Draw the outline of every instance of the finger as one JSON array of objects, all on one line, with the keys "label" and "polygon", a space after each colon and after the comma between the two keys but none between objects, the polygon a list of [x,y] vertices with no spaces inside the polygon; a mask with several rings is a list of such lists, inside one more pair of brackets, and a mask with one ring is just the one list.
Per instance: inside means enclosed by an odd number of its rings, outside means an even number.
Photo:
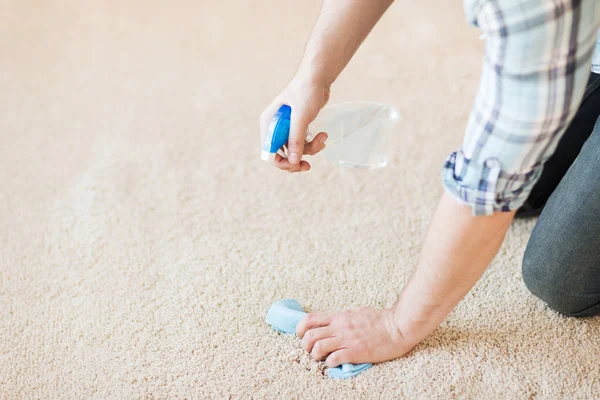
[{"label": "finger", "polygon": [[302,158],[305,141],[306,132],[309,122],[304,116],[302,112],[295,111],[293,110],[291,114],[290,127],[290,132],[288,142],[288,148],[289,160],[291,164],[299,164]]},{"label": "finger", "polygon": [[350,352],[347,348],[343,348],[335,351],[328,355],[325,361],[326,365],[330,368],[334,368],[342,364],[350,363]]},{"label": "finger", "polygon": [[325,142],[328,136],[325,132],[321,132],[310,142],[305,144],[304,149],[304,155],[314,155],[316,154],[325,148]]},{"label": "finger", "polygon": [[296,166],[299,166],[299,169],[291,172],[305,172],[310,170],[311,169],[311,165],[306,161],[302,160],[299,165],[298,163]]},{"label": "finger", "polygon": [[340,349],[341,345],[341,339],[336,337],[327,337],[329,338],[322,339],[316,342],[313,347],[311,353],[312,357],[317,361],[321,361],[325,359],[330,354]]},{"label": "finger", "polygon": [[288,159],[278,154],[275,155],[274,165],[278,168],[288,172],[304,172],[310,170],[311,167],[309,163],[305,161],[302,161],[298,164],[294,165],[289,163]]},{"label": "finger", "polygon": [[301,161],[301,163],[296,165],[290,164],[288,158],[284,157],[277,153],[275,156],[274,165],[278,168],[290,172],[302,172],[310,170],[311,167],[309,163],[305,161]]},{"label": "finger", "polygon": [[297,335],[302,338],[307,331],[315,328],[325,326],[330,324],[332,318],[330,313],[310,313],[302,320],[298,324],[296,330]]},{"label": "finger", "polygon": [[302,339],[302,347],[305,351],[310,352],[313,350],[313,346],[320,340],[328,338],[332,336],[332,329],[328,326],[324,326],[326,327],[321,327],[308,330],[304,335]]}]

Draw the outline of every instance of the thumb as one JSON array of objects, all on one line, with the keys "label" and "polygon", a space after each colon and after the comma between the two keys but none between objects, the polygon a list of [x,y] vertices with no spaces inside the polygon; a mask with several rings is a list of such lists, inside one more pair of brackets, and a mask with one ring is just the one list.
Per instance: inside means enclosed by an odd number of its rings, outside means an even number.
[{"label": "thumb", "polygon": [[288,159],[291,164],[296,164],[300,163],[303,154],[306,137],[306,132],[310,122],[306,116],[305,113],[300,110],[295,111],[293,107],[292,109],[290,123],[290,132],[288,142],[288,152],[289,156]]}]

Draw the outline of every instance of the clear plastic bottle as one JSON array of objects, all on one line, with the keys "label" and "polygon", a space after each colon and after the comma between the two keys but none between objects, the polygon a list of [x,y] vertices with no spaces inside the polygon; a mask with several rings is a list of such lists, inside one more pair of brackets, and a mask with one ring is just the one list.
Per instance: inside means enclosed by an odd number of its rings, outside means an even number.
[{"label": "clear plastic bottle", "polygon": [[326,132],[328,136],[326,147],[322,152],[330,161],[342,167],[370,169],[383,168],[389,163],[389,139],[400,117],[399,113],[395,107],[384,104],[368,102],[346,102],[329,105],[322,109],[318,116],[309,127],[309,138],[320,132]]},{"label": "clear plastic bottle", "polygon": [[[308,141],[320,132],[325,132],[329,135],[323,154],[332,162],[341,167],[371,169],[386,167],[389,161],[389,140],[392,132],[400,117],[394,106],[371,102],[345,102],[330,105],[323,108],[316,119],[310,124],[307,134]],[[289,106],[283,105],[275,115],[269,127],[268,135],[263,145],[262,158],[267,161],[272,161],[276,152],[288,141],[290,120],[292,111]]]}]

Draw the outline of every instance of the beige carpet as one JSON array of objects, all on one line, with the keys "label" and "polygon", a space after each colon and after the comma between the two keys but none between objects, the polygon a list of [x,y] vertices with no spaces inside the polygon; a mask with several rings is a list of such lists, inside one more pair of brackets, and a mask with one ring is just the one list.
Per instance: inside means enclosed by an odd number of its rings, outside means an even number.
[{"label": "beige carpet", "polygon": [[301,351],[299,340],[274,333],[262,322],[270,303],[285,297],[295,297],[310,310],[333,310],[362,305],[391,305],[417,261],[420,245],[441,190],[439,171],[445,155],[459,144],[477,83],[482,46],[476,30],[465,25],[460,2],[408,1],[395,3],[333,89],[332,101],[373,100],[396,104],[404,116],[393,145],[394,159],[385,170],[366,172],[340,170],[318,156],[310,173],[289,176],[259,160],[258,114],[292,74],[320,5],[319,1],[270,0],[261,2],[72,0],[0,0],[0,399],[267,398],[271,399],[438,398],[599,398],[600,319],[574,320],[557,315],[527,293],[521,280],[520,260],[534,221],[514,223],[503,249],[486,274],[444,325],[407,357],[375,367],[353,380],[335,381],[323,376],[323,367]]}]

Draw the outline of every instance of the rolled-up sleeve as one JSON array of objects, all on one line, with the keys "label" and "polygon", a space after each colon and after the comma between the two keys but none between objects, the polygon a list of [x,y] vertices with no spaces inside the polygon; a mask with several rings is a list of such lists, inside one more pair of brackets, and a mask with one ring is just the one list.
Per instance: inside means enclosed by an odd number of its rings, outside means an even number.
[{"label": "rolled-up sleeve", "polygon": [[553,153],[559,140],[573,117],[582,99],[590,72],[600,24],[600,3],[595,0],[568,0],[542,1],[536,0],[465,0],[467,18],[482,30],[486,38],[483,73],[462,146],[448,157],[443,167],[442,178],[445,190],[460,202],[471,206],[474,215],[486,215],[498,212],[515,210],[523,204],[541,173],[544,164]]}]

